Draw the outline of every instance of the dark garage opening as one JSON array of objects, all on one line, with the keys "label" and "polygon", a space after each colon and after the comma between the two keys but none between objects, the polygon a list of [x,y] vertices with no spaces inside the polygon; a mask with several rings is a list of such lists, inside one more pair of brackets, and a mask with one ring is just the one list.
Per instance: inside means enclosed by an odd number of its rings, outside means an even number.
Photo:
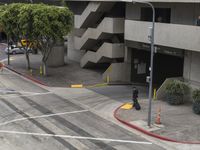
[{"label": "dark garage opening", "polygon": [[[164,82],[166,78],[175,77],[179,77],[183,75],[183,64],[184,60],[183,57],[177,56],[169,55],[158,53],[157,52],[154,56],[154,77],[153,79],[154,87],[158,87]],[[143,50],[133,49],[132,53],[131,78],[132,82],[135,83],[141,83],[145,84],[146,82],[146,77],[149,76],[150,56],[150,52],[148,51]]]}]

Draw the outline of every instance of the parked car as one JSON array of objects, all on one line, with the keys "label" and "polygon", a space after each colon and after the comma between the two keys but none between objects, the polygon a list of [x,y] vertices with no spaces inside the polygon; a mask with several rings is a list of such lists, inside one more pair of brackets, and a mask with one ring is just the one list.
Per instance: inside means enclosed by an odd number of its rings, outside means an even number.
[{"label": "parked car", "polygon": [[[21,47],[17,47],[16,45],[13,45],[9,46],[9,54],[14,54],[12,55],[19,54],[24,54],[25,52],[25,50]],[[6,54],[8,54],[8,47],[6,47],[5,50]],[[29,48],[28,50],[31,54],[32,51],[33,50]]]}]

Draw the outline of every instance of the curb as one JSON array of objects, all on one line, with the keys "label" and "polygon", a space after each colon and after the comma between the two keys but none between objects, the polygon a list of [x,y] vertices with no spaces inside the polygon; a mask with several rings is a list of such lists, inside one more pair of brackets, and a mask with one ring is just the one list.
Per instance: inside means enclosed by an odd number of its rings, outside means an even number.
[{"label": "curb", "polygon": [[48,86],[48,85],[44,83],[43,82],[36,79],[31,76],[24,74],[19,72],[14,69],[11,68],[6,65],[4,67],[13,72],[21,76],[25,77],[25,78],[34,82],[43,86],[49,87]]},{"label": "curb", "polygon": [[128,122],[120,118],[117,114],[117,113],[124,104],[120,106],[114,111],[113,115],[115,119],[116,119],[123,124],[124,124],[129,127],[133,129],[137,130],[149,136],[165,141],[177,143],[186,144],[200,144],[199,140],[197,143],[197,141],[193,142],[187,141],[180,141],[166,137],[162,136],[159,135],[148,131],[143,129],[144,128],[138,127],[138,126]]}]

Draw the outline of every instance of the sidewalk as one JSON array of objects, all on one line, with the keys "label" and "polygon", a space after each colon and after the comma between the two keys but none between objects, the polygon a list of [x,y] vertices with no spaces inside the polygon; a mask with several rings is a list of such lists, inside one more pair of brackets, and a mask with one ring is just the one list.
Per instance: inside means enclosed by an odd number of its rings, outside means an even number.
[{"label": "sidewalk", "polygon": [[[35,55],[30,54],[30,59],[32,71],[32,75],[31,72],[27,70],[26,66],[27,62],[26,63],[25,55],[12,55],[11,58],[11,65],[7,66],[10,68],[14,70],[23,74],[31,76],[36,79],[42,82],[46,85],[56,87],[70,87],[72,83],[73,84],[93,85],[96,84],[103,83],[102,76],[101,77],[102,71],[100,70],[96,70],[82,69],[79,64],[79,63],[68,60],[67,64],[63,66],[54,68],[55,67],[48,67],[48,76],[44,77],[45,76],[40,75],[41,57],[39,54]],[[5,64],[7,64],[7,61],[5,61]]]},{"label": "sidewalk", "polygon": [[[163,138],[163,137],[167,139],[167,138],[173,141],[183,142],[190,143],[200,143],[200,116],[193,113],[191,104],[187,104],[179,106],[172,106],[168,104],[164,101],[157,100],[152,102],[152,122],[153,124],[151,129],[147,126],[148,104],[148,100],[146,99],[142,99],[140,100],[139,101],[141,106],[141,110],[139,111],[135,110],[135,108],[128,110],[122,109],[121,107],[119,108],[115,111],[115,117],[122,122],[136,129],[139,128],[139,130],[146,132],[151,134],[152,133],[157,136]],[[159,106],[161,109],[161,125],[156,125],[154,124],[156,116]]]}]

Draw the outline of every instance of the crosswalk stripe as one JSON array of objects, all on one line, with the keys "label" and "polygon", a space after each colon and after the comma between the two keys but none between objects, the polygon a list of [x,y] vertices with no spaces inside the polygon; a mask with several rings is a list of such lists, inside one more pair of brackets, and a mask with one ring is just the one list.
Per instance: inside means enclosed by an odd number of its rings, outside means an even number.
[{"label": "crosswalk stripe", "polygon": [[27,132],[11,131],[4,130],[0,130],[0,133],[14,134],[23,135],[30,135],[39,136],[54,137],[66,138],[73,139],[88,140],[100,141],[115,142],[122,143],[137,144],[142,144],[149,145],[153,143],[149,142],[139,141],[125,140],[113,139],[105,138],[101,138],[87,137],[77,136],[65,135],[53,134],[39,133]]},{"label": "crosswalk stripe", "polygon": [[44,118],[55,116],[57,116],[69,114],[73,114],[77,113],[88,112],[88,110],[80,110],[78,111],[64,112],[51,114],[38,116],[27,117],[23,118],[16,119],[9,121],[1,123],[0,122],[0,126],[6,125],[12,123],[22,121],[31,119]]}]

